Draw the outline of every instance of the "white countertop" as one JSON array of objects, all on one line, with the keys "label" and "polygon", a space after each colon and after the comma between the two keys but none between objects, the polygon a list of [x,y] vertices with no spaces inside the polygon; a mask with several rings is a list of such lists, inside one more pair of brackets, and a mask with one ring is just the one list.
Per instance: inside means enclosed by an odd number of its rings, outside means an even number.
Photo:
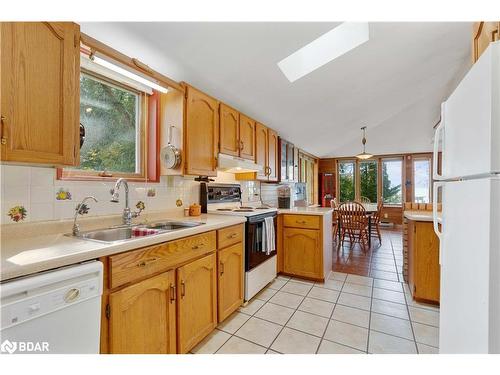
[{"label": "white countertop", "polygon": [[[69,237],[62,234],[68,232],[66,223],[41,223],[36,226],[31,223],[24,235],[12,235],[12,232],[17,232],[21,229],[11,225],[2,227],[0,280],[5,280],[38,272],[81,262],[163,242],[169,241],[241,223],[246,221],[245,217],[204,214],[198,217],[182,217],[182,220],[196,221],[203,222],[203,225],[155,235],[142,237],[122,242],[109,244]],[[63,233],[42,234],[38,233],[39,227],[56,226],[62,229]],[[179,220],[179,215],[166,216],[155,215],[154,221],[174,219]],[[105,220],[94,219],[101,222],[101,227],[105,227]],[[82,224],[82,232],[89,229]],[[34,235],[27,235],[31,230]],[[49,229],[44,233],[50,233]],[[9,228],[11,232],[9,236]]]},{"label": "white countertop", "polygon": [[[432,222],[433,220],[433,215],[432,211],[414,210],[405,210],[404,213],[404,217],[410,220],[417,221],[427,221]],[[441,219],[441,212],[438,212],[438,221],[442,220]]]},{"label": "white countertop", "polygon": [[330,215],[334,212],[332,208],[324,207],[293,207],[295,208],[285,209],[278,209],[278,213],[281,214],[292,214],[313,215],[323,216],[326,215]]}]

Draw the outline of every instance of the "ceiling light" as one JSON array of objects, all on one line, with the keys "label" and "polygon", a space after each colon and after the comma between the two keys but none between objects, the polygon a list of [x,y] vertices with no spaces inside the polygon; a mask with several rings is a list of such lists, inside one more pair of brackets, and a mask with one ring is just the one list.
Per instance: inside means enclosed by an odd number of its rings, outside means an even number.
[{"label": "ceiling light", "polygon": [[126,77],[131,79],[164,93],[168,93],[168,89],[159,85],[156,83],[144,78],[141,76],[133,73],[128,70],[122,68],[108,61],[94,55],[91,55],[91,60],[98,64],[116,72]]},{"label": "ceiling light", "polygon": [[366,126],[365,126],[360,129],[363,131],[362,145],[363,143],[363,152],[355,156],[359,159],[365,160],[373,157],[373,154],[367,153],[366,153],[365,149],[366,139],[365,134]]},{"label": "ceiling light", "polygon": [[321,36],[284,59],[278,62],[278,66],[291,83],[317,69],[331,61],[355,48],[369,40],[369,27],[368,23],[355,23],[345,22]]}]

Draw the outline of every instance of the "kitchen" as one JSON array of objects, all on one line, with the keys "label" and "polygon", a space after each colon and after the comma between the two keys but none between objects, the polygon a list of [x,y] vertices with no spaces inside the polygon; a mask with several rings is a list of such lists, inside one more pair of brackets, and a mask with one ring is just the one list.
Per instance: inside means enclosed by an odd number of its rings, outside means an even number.
[{"label": "kitchen", "polygon": [[[0,22],[1,79],[1,270],[2,351],[83,354],[372,354],[500,353],[499,295],[498,214],[494,208],[499,198],[498,101],[500,47],[498,22],[405,23],[371,22],[318,23],[22,22]],[[302,66],[295,59],[327,41],[334,56]],[[432,50],[443,50],[441,58],[422,64],[429,39],[437,40]],[[394,53],[415,31],[415,49],[407,56]],[[367,71],[364,61],[375,53],[388,57]],[[357,104],[326,88],[332,84],[357,97]],[[220,43],[225,47],[211,54],[200,49]],[[336,69],[352,75],[353,82],[343,82]],[[364,101],[366,107],[357,117],[351,110]],[[256,56],[268,51],[259,63],[241,54]],[[407,95],[402,89],[405,85],[419,87]],[[479,254],[472,260],[467,251],[473,246]],[[377,95],[371,83],[379,85],[385,95]],[[335,112],[333,127],[325,120]],[[335,47],[348,39],[353,46]],[[475,205],[462,205],[474,195]],[[248,44],[233,44],[245,36]],[[461,277],[470,271],[477,279]]]}]

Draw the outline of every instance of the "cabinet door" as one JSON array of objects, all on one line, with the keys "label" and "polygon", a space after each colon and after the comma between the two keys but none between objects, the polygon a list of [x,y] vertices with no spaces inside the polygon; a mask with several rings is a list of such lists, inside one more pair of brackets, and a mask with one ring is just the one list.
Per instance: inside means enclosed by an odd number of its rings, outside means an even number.
[{"label": "cabinet door", "polygon": [[439,302],[440,298],[440,276],[439,253],[439,240],[434,231],[432,223],[426,222],[414,222],[415,229],[413,238],[414,244],[414,253],[413,257],[414,267],[412,277],[415,283],[414,298],[434,302]]},{"label": "cabinet door", "polygon": [[255,162],[264,168],[262,171],[257,173],[257,178],[260,180],[267,180],[268,160],[268,129],[263,125],[257,122],[256,127],[256,158]]},{"label": "cabinet door", "polygon": [[476,22],[473,26],[473,48],[472,55],[473,63],[476,62],[484,51],[489,45],[492,42],[500,40],[500,22]]},{"label": "cabinet door", "polygon": [[269,129],[268,132],[268,178],[269,181],[278,181],[278,137],[277,133],[273,130]]},{"label": "cabinet door", "polygon": [[299,152],[298,147],[295,147],[294,145],[293,154],[294,170],[293,181],[295,182],[299,182]]},{"label": "cabinet door", "polygon": [[239,113],[235,110],[231,108],[224,104],[220,104],[220,152],[229,155],[238,156],[241,148],[240,139],[240,126]]},{"label": "cabinet door", "polygon": [[240,115],[240,142],[241,144],[240,157],[250,160],[255,161],[255,142],[255,121],[241,114]]},{"label": "cabinet door", "polygon": [[320,230],[313,230],[297,228],[284,228],[283,233],[284,272],[289,274],[306,277],[317,278],[322,278],[322,263]]},{"label": "cabinet door", "polygon": [[186,117],[185,128],[186,160],[186,174],[195,175],[216,176],[217,159],[218,127],[219,123],[218,106],[218,102],[209,96],[189,86],[188,85],[187,90]]},{"label": "cabinet door", "polygon": [[288,181],[287,166],[287,144],[288,144],[285,140],[280,138],[279,141],[279,151],[278,149],[280,161],[279,162],[279,178],[281,182],[284,182]]},{"label": "cabinet door", "polygon": [[244,291],[243,276],[244,263],[243,258],[243,243],[239,243],[218,251],[218,319],[220,323],[229,316],[242,304]]},{"label": "cabinet door", "polygon": [[2,118],[2,133],[1,160],[10,161],[63,165],[79,165],[79,84],[80,56],[79,25],[67,22],[54,23],[40,22],[9,22],[0,24],[1,68],[1,99],[0,110]]},{"label": "cabinet door", "polygon": [[143,354],[176,353],[176,309],[175,280],[174,271],[169,271],[125,288],[119,291],[110,294],[109,299],[110,311],[109,332],[110,338],[110,353]]},{"label": "cabinet door", "polygon": [[177,336],[179,353],[186,353],[197,344],[215,328],[217,323],[217,297],[216,293],[217,285],[216,254],[213,253],[177,269],[178,300],[178,327]]}]

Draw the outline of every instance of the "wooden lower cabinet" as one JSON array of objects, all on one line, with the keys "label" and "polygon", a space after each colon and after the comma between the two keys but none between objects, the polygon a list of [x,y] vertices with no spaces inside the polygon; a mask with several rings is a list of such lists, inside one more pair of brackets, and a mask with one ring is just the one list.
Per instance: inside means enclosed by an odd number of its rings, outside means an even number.
[{"label": "wooden lower cabinet", "polygon": [[216,327],[217,323],[217,277],[216,254],[214,253],[194,261],[177,269],[177,296],[178,300],[177,321],[177,343],[178,353],[187,353]]},{"label": "wooden lower cabinet", "polygon": [[234,312],[243,303],[244,283],[243,285],[244,260],[243,243],[241,242],[218,251],[218,321],[221,322]]},{"label": "wooden lower cabinet", "polygon": [[434,303],[439,303],[440,299],[440,276],[439,253],[439,240],[434,231],[432,222],[424,222],[408,220],[408,237],[407,242],[408,250],[408,282],[413,298],[418,301]]},{"label": "wooden lower cabinet", "polygon": [[299,228],[291,228],[285,227],[283,231],[283,271],[288,274],[310,278],[317,279],[323,278],[322,247],[320,230],[316,230]]},{"label": "wooden lower cabinet", "polygon": [[117,354],[157,354],[176,353],[176,317],[175,280],[175,271],[169,271],[122,289],[109,295],[110,316],[109,321],[109,335],[110,353]]}]

